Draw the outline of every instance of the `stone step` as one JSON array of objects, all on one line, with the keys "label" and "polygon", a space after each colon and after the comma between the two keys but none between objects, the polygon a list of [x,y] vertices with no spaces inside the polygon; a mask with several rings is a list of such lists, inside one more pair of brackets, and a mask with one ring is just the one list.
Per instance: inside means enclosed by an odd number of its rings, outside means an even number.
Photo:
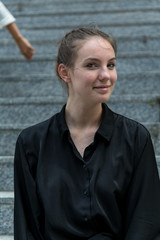
[{"label": "stone step", "polygon": [[[160,25],[154,25],[154,27],[149,25],[138,25],[136,26],[110,26],[104,27],[106,26],[101,26],[100,29],[112,35],[119,41],[119,40],[124,41],[133,41],[133,42],[137,39],[139,39],[144,42],[148,42],[147,41],[156,39],[160,37]],[[69,26],[63,29],[59,28],[57,28],[54,26],[49,29],[50,28],[34,29],[27,29],[22,26],[18,28],[20,28],[23,35],[29,38],[31,42],[35,43],[39,43],[46,42],[44,43],[56,42],[60,40],[66,32],[70,31],[73,28],[69,27]],[[4,44],[4,45],[12,43],[13,44],[14,42],[12,38],[6,29],[2,29],[2,34],[3,38],[0,39],[0,44]]]},{"label": "stone step", "polygon": [[[0,156],[0,191],[13,191],[14,186],[13,179],[13,157],[9,156]],[[0,196],[1,198],[1,194]]]},{"label": "stone step", "polygon": [[[75,3],[75,1],[73,0],[60,0],[62,1],[56,0],[45,0],[45,3],[64,4],[71,4]],[[31,1],[29,0],[5,0],[5,4],[8,5],[14,5],[22,3],[25,4],[23,3],[28,4],[26,3],[30,4]],[[144,4],[144,6],[149,4],[150,3],[156,4],[160,3],[160,0],[149,0],[151,1],[147,0],[140,0],[138,3],[138,0],[135,0],[135,5],[139,4],[140,5]],[[117,0],[99,0],[98,2],[101,3],[106,2],[108,3],[113,2],[113,4],[117,4],[120,2]],[[43,0],[33,0],[32,2],[33,4],[37,4],[40,3],[40,4],[44,3]],[[89,0],[77,0],[76,2],[79,3],[84,3],[82,4],[88,3],[91,1]],[[131,5],[133,4],[132,2],[128,2],[125,0],[123,0],[122,3],[125,4]],[[98,0],[92,0],[92,3],[96,3],[97,1]],[[145,2],[146,4],[143,3]]]},{"label": "stone step", "polygon": [[[4,222],[0,222],[0,235],[5,235],[5,234],[9,235],[13,234],[13,212],[14,196],[13,192],[6,192],[1,191],[0,194],[0,210],[3,221]],[[160,173],[160,157],[157,157],[157,164],[159,168],[159,175]]]},{"label": "stone step", "polygon": [[[56,55],[52,54],[47,54],[49,55],[35,55],[33,61],[26,61],[20,54],[15,60],[15,56],[6,56],[0,57],[0,63],[1,75],[13,75],[17,74],[17,75],[36,74],[34,75],[39,74],[42,72],[44,74],[53,74]],[[135,52],[131,53],[129,52],[123,53],[119,53],[117,57],[117,71],[120,72],[125,72],[126,74],[132,72],[158,71],[156,70],[159,69],[159,64],[160,52],[158,51],[144,51],[140,52]]]},{"label": "stone step", "polygon": [[[159,46],[159,36],[153,39],[145,36],[140,37],[142,38],[131,39],[127,38],[121,39],[123,38],[117,38],[117,43],[118,53],[123,52],[125,52],[146,51],[146,49],[149,51],[157,51],[157,50]],[[32,41],[32,38],[31,40],[32,44],[34,47],[36,51],[36,57],[38,54],[42,55],[46,55],[51,54],[56,55],[57,51],[57,42],[54,41],[54,35],[53,33],[52,41],[48,40],[44,41],[38,40]],[[12,39],[7,44],[3,42],[3,38],[0,42],[0,56],[9,56],[7,57],[14,55],[15,59],[16,58],[20,55],[20,53],[19,49],[15,43]]]},{"label": "stone step", "polygon": [[[18,98],[0,98],[0,108],[1,124],[33,124],[39,121],[41,121],[49,117],[59,111],[62,106],[66,101],[66,98],[62,96],[46,97],[40,97]],[[148,122],[153,122],[159,121],[160,110],[159,99],[157,96],[149,95],[151,96],[143,95],[125,95],[123,96],[111,96],[111,97],[108,103],[109,107],[113,110],[119,113],[138,121],[143,122],[147,121]]]},{"label": "stone step", "polygon": [[[118,46],[118,52],[121,51],[134,51],[147,50],[145,49],[152,50],[156,50],[158,49],[157,44],[157,39],[159,39],[160,35],[160,27],[159,25],[151,26],[147,26],[143,25],[141,26],[127,26],[101,27],[100,29],[110,34],[116,38]],[[65,33],[72,29],[71,28],[61,29],[56,29],[54,26],[50,29],[39,29],[41,30],[35,29],[31,30],[23,29],[23,26],[20,28],[23,35],[28,38],[33,45],[37,48],[37,53],[39,53],[39,51],[43,51],[43,47],[39,50],[41,44],[42,45],[52,44],[55,45],[63,37]],[[14,49],[15,50],[10,50],[10,49],[7,51],[14,51],[14,53],[18,53],[18,49],[15,45],[14,41],[6,29],[2,29],[2,34],[3,38],[0,39],[0,46],[8,46],[9,47]],[[52,45],[51,50],[50,54],[54,50],[53,46]],[[1,50],[0,58],[2,56],[3,50]],[[48,50],[45,47],[45,51],[50,51]],[[43,53],[47,54],[47,52]],[[2,47],[0,48],[3,49]]]},{"label": "stone step", "polygon": [[149,26],[155,25],[159,25],[160,23],[159,12],[153,11],[146,12],[138,11],[137,12],[133,12],[111,13],[90,13],[92,14],[84,13],[77,13],[73,14],[73,13],[65,15],[55,15],[54,13],[48,14],[48,13],[41,15],[36,15],[36,13],[29,13],[25,15],[18,14],[16,15],[17,21],[17,23],[20,28],[23,26],[23,28],[28,29],[32,29],[53,28],[64,28],[69,27],[71,28],[76,27],[80,25],[84,25],[94,23],[98,24],[100,27],[105,26],[105,27],[110,26],[110,27],[119,26],[128,26],[151,25]]},{"label": "stone step", "polygon": [[[21,2],[23,1],[12,3],[8,3],[7,5],[10,10],[16,14],[16,12],[21,12],[19,13],[24,14],[29,12],[33,12],[37,14],[41,14],[49,11],[57,15],[61,14],[65,14],[77,12],[85,13],[98,12],[112,12],[114,11],[115,13],[119,12],[123,12],[128,11],[126,12],[143,11],[152,11],[150,10],[158,11],[160,6],[158,1],[146,1],[145,0],[146,4],[144,4],[144,1],[134,1],[134,4],[131,3],[127,1],[120,1],[122,2],[114,1],[91,1],[93,2],[87,1],[75,1],[66,1],[68,2],[61,1],[54,3],[56,2],[48,0],[50,1],[45,0],[45,5],[43,1]],[[72,8],[70,8],[70,4],[72,4]]]},{"label": "stone step", "polygon": [[112,95],[109,100],[108,102],[108,106],[114,111],[125,116],[133,119],[140,122],[159,122],[160,118],[160,104],[159,97],[149,95],[149,96],[144,95],[138,96],[140,95],[126,95],[116,96]]},{"label": "stone step", "polygon": [[55,96],[64,95],[64,91],[60,82],[57,78],[54,73],[51,75],[40,74],[38,75],[29,75],[21,76],[23,75],[7,76],[7,75],[0,77],[0,98],[26,97],[36,97]]},{"label": "stone step", "polygon": [[[36,75],[32,74],[28,75],[4,75],[0,77],[0,98],[27,97],[38,97],[53,96],[64,95],[66,91],[62,87],[60,82],[57,78],[53,70],[52,75],[40,73]],[[113,95],[128,95],[141,94],[150,95],[152,92],[152,95],[160,95],[160,71],[153,71],[149,72],[145,71],[146,72],[126,73],[118,72],[118,80],[116,84],[115,89],[113,92]],[[150,83],[152,78],[152,84]]]},{"label": "stone step", "polygon": [[[94,7],[91,5],[85,7],[85,4],[81,4],[81,8],[77,7],[73,8],[74,13],[70,11],[70,4],[66,5],[64,10],[60,8],[63,4],[59,5],[60,11],[59,13],[55,7],[54,11],[54,6],[49,8],[51,9],[43,13],[43,7],[41,13],[33,10],[32,12],[26,11],[26,13],[16,12],[14,14],[17,19],[17,23],[20,28],[30,29],[55,28],[66,28],[84,24],[86,25],[87,23],[94,22],[102,26],[122,26],[148,25],[146,24],[153,25],[159,25],[159,13],[156,4],[153,10],[153,6],[152,8],[145,11],[137,7],[133,12],[124,10],[121,12],[111,12],[106,11],[105,9],[112,9],[108,7],[108,3],[103,2],[103,5],[99,4],[100,8],[101,9],[97,10],[97,6]],[[113,5],[118,9],[122,9],[117,4],[117,3]],[[68,8],[69,14],[66,10]],[[88,10],[86,13],[84,9]],[[124,7],[126,5],[123,3]],[[79,16],[77,19],[77,15]],[[127,23],[126,21],[127,18]]]},{"label": "stone step", "polygon": [[[14,155],[15,148],[15,144],[18,136],[21,131],[25,128],[29,126],[30,126],[30,124],[22,125],[2,125],[1,123],[0,128],[0,154],[3,156],[9,156]],[[160,123],[153,122],[149,123],[145,122],[143,123],[142,124],[146,126],[146,128],[150,131],[152,138],[155,150],[156,155],[160,155]]]},{"label": "stone step", "polygon": [[8,236],[10,235],[0,235],[0,240],[14,240],[13,237],[14,239],[13,235]]},{"label": "stone step", "polygon": [[0,106],[1,124],[10,124],[10,125],[15,123],[18,124],[34,124],[38,121],[42,121],[48,118],[52,115],[59,111],[64,104],[66,100],[62,97],[58,96],[53,96],[55,97],[32,98],[34,97],[26,98],[0,99]]},{"label": "stone step", "polygon": [[[1,235],[9,235],[13,234],[13,206],[14,200],[13,196],[14,196],[13,192],[0,192],[0,219],[4,221],[0,221],[0,238],[1,240]],[[6,236],[4,236],[2,237],[6,240],[4,237]]]}]

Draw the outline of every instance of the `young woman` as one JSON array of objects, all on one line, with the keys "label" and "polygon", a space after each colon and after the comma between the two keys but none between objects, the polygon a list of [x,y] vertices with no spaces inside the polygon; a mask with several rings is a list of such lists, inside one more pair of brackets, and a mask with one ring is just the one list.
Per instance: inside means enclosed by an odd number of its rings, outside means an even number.
[{"label": "young woman", "polygon": [[114,88],[117,78],[116,67],[116,44],[113,38],[95,28],[78,28],[65,35],[60,44],[57,59],[56,71],[62,82],[66,84],[68,91],[68,101],[61,111],[46,121],[24,130],[18,138],[16,148],[15,161],[15,240],[97,240],[153,240],[160,231],[160,185],[154,152],[149,132],[139,123],[111,111],[106,104]]}]

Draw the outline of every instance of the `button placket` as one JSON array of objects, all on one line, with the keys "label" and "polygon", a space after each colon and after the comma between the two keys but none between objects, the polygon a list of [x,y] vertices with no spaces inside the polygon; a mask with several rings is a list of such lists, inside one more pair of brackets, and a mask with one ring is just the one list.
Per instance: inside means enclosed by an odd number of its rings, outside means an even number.
[{"label": "button placket", "polygon": [[89,197],[89,193],[87,189],[85,190],[84,190],[83,194],[87,197]]},{"label": "button placket", "polygon": [[84,195],[89,197],[89,193],[88,189],[89,185],[89,173],[87,167],[87,163],[86,165],[84,162],[83,167],[86,173],[87,177],[87,187],[85,187],[83,193]]},{"label": "button placket", "polygon": [[84,174],[86,180],[85,181],[83,192],[85,207],[86,209],[84,213],[83,218],[85,222],[88,222],[90,218],[90,196],[89,189],[90,181],[90,177],[88,165],[84,162],[83,164]]},{"label": "button placket", "polygon": [[87,166],[84,162],[83,167],[85,170],[87,167]]}]

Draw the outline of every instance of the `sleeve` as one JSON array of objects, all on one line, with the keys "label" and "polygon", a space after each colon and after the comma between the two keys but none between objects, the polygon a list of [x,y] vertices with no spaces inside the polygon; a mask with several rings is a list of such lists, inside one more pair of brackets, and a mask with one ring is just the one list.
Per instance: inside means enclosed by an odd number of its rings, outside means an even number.
[{"label": "sleeve", "polygon": [[9,11],[0,0],[0,29],[1,29],[11,23],[15,21],[15,18],[13,16]]},{"label": "sleeve", "polygon": [[135,165],[134,173],[131,181],[127,195],[126,207],[125,228],[125,234],[126,232],[125,240],[152,240],[156,238],[160,233],[160,183],[156,161],[153,147],[151,139],[150,134],[145,132],[144,134],[140,133],[137,137]]},{"label": "sleeve", "polygon": [[21,137],[19,135],[16,145],[15,155],[14,162],[14,190],[15,194],[14,211],[14,240],[44,240],[43,235],[43,229],[44,227],[42,207],[41,206],[36,193],[36,184],[34,178],[33,178],[28,164]]}]

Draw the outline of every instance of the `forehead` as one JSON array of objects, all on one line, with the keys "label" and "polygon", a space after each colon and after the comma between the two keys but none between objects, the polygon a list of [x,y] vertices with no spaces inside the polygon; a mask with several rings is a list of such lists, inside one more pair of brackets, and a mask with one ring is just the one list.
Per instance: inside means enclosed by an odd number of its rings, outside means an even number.
[{"label": "forehead", "polygon": [[80,57],[87,57],[89,55],[97,55],[108,54],[113,56],[114,55],[115,57],[115,53],[113,48],[111,44],[107,40],[100,37],[94,36],[96,37],[91,37],[85,40],[81,41],[77,50],[77,58]]}]

